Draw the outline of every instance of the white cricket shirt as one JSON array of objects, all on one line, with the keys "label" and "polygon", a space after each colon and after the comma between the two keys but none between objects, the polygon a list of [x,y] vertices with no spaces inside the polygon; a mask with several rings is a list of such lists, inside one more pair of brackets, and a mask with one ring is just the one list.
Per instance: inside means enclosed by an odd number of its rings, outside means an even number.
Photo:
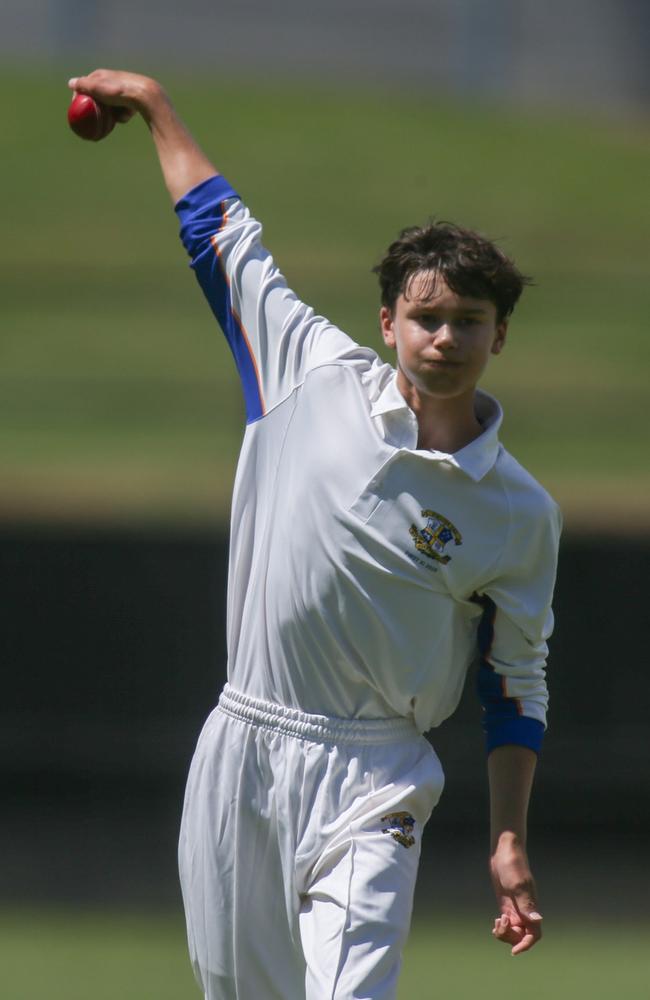
[{"label": "white cricket shirt", "polygon": [[194,188],[177,204],[183,239],[200,282],[233,350],[244,388],[248,420],[235,483],[232,512],[228,600],[228,675],[231,685],[246,694],[311,713],[346,718],[412,717],[421,732],[440,724],[457,706],[470,662],[480,655],[479,684],[489,747],[514,742],[538,748],[545,722],[545,667],[560,524],[559,511],[549,495],[499,444],[500,406],[488,394],[477,392],[477,413],[485,432],[455,455],[417,449],[417,420],[397,388],[395,370],[296,299],[260,241],[261,229],[228,183],[219,175]]}]

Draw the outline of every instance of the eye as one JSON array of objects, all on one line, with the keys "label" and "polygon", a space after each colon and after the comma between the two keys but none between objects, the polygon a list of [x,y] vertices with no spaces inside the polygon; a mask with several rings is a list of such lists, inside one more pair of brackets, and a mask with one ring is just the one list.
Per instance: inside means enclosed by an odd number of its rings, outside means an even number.
[{"label": "eye", "polygon": [[419,323],[423,326],[430,328],[440,325],[440,320],[435,314],[429,313],[423,313],[416,317]]}]

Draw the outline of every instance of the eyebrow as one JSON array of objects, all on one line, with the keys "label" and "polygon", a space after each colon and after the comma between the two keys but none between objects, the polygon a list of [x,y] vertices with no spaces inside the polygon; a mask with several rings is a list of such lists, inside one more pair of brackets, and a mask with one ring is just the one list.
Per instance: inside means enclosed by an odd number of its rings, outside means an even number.
[{"label": "eyebrow", "polygon": [[[464,314],[481,315],[487,315],[487,310],[481,307],[472,307],[460,305],[453,307],[451,311]],[[438,304],[432,303],[427,300],[410,300],[410,304],[415,308],[430,311],[437,311],[441,308]]]}]

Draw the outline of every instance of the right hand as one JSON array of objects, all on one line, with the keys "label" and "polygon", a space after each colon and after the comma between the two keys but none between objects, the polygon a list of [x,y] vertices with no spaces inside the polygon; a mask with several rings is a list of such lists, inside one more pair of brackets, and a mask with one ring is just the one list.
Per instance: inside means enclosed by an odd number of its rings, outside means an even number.
[{"label": "right hand", "polygon": [[77,93],[88,95],[100,103],[111,107],[117,121],[126,122],[136,113],[142,115],[149,128],[157,150],[166,185],[174,204],[191,189],[217,173],[215,168],[199,147],[176,114],[169,98],[157,80],[138,74],[122,71],[99,69],[86,76],[73,77],[67,85]]},{"label": "right hand", "polygon": [[135,113],[139,113],[149,122],[157,104],[169,102],[161,86],[152,78],[130,72],[99,69],[85,76],[74,77],[69,80],[68,86],[77,93],[87,94],[102,104],[112,107],[115,118],[121,122],[128,121]]}]

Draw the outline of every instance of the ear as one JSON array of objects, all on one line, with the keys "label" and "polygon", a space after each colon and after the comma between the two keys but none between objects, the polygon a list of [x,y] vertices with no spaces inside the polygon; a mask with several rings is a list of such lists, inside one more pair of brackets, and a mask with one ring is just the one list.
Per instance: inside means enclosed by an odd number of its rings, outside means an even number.
[{"label": "ear", "polygon": [[382,306],[379,313],[381,333],[386,346],[395,350],[396,344],[393,315],[392,311],[386,306]]},{"label": "ear", "polygon": [[501,353],[505,344],[508,327],[508,320],[502,320],[497,324],[495,337],[491,349],[491,353],[497,355]]}]

